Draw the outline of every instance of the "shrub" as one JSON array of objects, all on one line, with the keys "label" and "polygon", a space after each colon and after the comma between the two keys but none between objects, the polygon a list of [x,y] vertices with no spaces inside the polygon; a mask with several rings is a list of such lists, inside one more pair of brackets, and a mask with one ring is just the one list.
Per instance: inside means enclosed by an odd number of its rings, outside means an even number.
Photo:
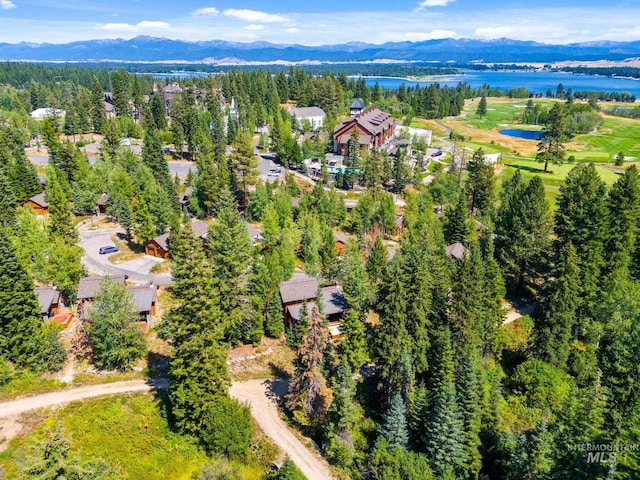
[{"label": "shrub", "polygon": [[240,460],[245,458],[250,446],[250,442],[255,432],[253,423],[248,406],[228,397],[222,397],[205,419],[203,430],[199,436],[208,452],[226,455],[229,459]]}]

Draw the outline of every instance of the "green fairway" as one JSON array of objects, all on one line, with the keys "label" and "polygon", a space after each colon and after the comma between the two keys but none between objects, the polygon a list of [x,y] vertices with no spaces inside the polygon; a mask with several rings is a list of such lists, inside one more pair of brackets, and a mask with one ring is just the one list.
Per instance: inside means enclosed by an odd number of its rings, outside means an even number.
[{"label": "green fairway", "polygon": [[[509,177],[513,175],[517,169],[520,169],[523,177],[529,179],[536,175],[540,176],[544,185],[548,200],[554,205],[559,192],[560,187],[564,182],[568,174],[577,165],[573,164],[549,165],[549,173],[544,173],[544,164],[533,160],[504,156],[502,162],[504,168],[499,176],[503,178]],[[604,182],[609,186],[613,184],[621,176],[613,170],[602,167],[596,167],[597,171]]]},{"label": "green fairway", "polygon": [[574,142],[580,145],[580,151],[569,151],[567,155],[574,155],[577,160],[603,162],[613,162],[613,158],[619,151],[623,152],[627,160],[640,160],[640,121],[636,120],[612,117],[603,117],[603,125],[599,128],[597,132],[585,135],[579,135],[575,137]]}]

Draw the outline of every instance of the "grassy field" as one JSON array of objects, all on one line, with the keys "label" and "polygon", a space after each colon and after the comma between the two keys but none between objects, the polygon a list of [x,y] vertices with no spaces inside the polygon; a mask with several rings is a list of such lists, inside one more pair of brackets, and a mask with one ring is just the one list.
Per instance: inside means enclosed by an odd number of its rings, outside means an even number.
[{"label": "grassy field", "polygon": [[[120,395],[102,399],[74,403],[58,411],[55,417],[48,418],[33,432],[25,438],[13,440],[9,450],[0,454],[0,464],[5,471],[8,479],[21,478],[15,460],[23,455],[39,439],[44,438],[44,429],[53,427],[57,421],[62,424],[71,440],[71,455],[85,461],[103,459],[118,472],[118,478],[134,480],[142,479],[149,480],[188,480],[206,464],[215,464],[218,460],[212,460],[188,437],[181,436],[171,431],[166,420],[162,401],[150,395]],[[263,473],[258,467],[230,464],[243,479],[262,478]]]},{"label": "grassy field", "polygon": [[[500,181],[504,178],[512,176],[519,168],[524,178],[529,179],[536,175],[540,176],[544,185],[547,199],[554,205],[559,192],[560,187],[564,182],[568,173],[577,165],[573,164],[549,165],[549,173],[544,173],[544,164],[533,160],[505,156],[502,160],[502,164],[497,170]],[[621,176],[614,170],[606,167],[596,166],[597,171],[604,182],[608,185],[612,185]]]}]

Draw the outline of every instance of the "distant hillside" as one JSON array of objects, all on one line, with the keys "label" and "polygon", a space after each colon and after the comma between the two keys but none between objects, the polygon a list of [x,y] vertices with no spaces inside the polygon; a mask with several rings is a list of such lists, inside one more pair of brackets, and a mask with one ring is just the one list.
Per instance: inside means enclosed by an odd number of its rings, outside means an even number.
[{"label": "distant hillside", "polygon": [[118,39],[81,41],[66,44],[0,43],[0,60],[27,61],[69,61],[73,62],[100,61],[158,62],[171,61],[225,63],[268,62],[303,62],[307,61],[324,62],[362,62],[380,60],[459,62],[483,61],[488,62],[537,62],[617,60],[640,56],[640,42],[594,42],[564,45],[554,45],[505,39],[487,41],[467,39],[445,39],[420,42],[397,42],[378,45],[361,43],[315,46],[273,44],[265,42],[243,43],[220,41],[195,42],[140,36],[129,40]]}]

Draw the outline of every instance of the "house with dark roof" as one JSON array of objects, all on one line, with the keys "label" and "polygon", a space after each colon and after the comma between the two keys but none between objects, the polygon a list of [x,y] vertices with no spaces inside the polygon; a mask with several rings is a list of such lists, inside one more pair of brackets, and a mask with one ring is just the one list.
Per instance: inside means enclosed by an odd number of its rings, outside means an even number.
[{"label": "house with dark roof", "polygon": [[338,155],[347,156],[349,151],[349,142],[355,130],[358,136],[359,148],[363,154],[375,148],[380,149],[389,149],[392,145],[392,141],[395,135],[395,120],[390,114],[383,112],[375,106],[369,108],[360,112],[336,126],[333,133],[334,147],[333,152]]},{"label": "house with dark roof", "polygon": [[140,317],[140,321],[146,322],[147,326],[152,328],[153,319],[156,314],[157,292],[158,287],[154,284],[147,286],[127,286],[126,288],[127,292],[131,295],[137,310]]},{"label": "house with dark roof", "polygon": [[48,202],[44,193],[40,193],[35,195],[24,202],[22,205],[30,207],[36,215],[48,215]]},{"label": "house with dark roof", "polygon": [[361,113],[364,109],[364,105],[360,99],[356,98],[352,103],[350,106],[350,116],[353,117]]},{"label": "house with dark roof", "polygon": [[187,208],[189,207],[190,197],[192,196],[193,192],[193,188],[191,187],[186,187],[185,191],[181,194],[180,193],[179,199],[180,203],[183,208]]},{"label": "house with dark roof", "polygon": [[283,309],[285,325],[291,325],[300,320],[303,304],[306,302],[308,312],[311,312],[316,305],[317,296],[319,291],[326,316],[333,336],[339,336],[339,326],[343,316],[348,306],[341,287],[336,285],[324,287],[318,289],[319,284],[317,278],[304,275],[282,283],[280,285],[280,293]]},{"label": "house with dark roof", "polygon": [[169,242],[169,233],[165,233],[155,237],[148,241],[145,245],[145,254],[153,256],[160,258],[165,259],[169,258],[170,249]]},{"label": "house with dark roof", "polygon": [[47,287],[36,287],[35,291],[40,307],[40,313],[44,321],[47,320],[59,313],[61,307],[63,308],[64,306],[61,301],[60,292],[54,287],[49,286]]},{"label": "house with dark roof", "polygon": [[305,121],[309,122],[312,131],[317,131],[323,127],[326,114],[321,108],[314,106],[310,107],[292,108],[288,110],[299,130],[304,130],[304,125]]},{"label": "house with dark roof", "polygon": [[348,241],[348,237],[345,233],[334,232],[333,235],[334,236],[335,248],[339,256],[342,256],[346,248],[346,246]]},{"label": "house with dark roof", "polygon": [[94,299],[99,289],[102,282],[107,278],[111,278],[116,283],[120,283],[124,285],[127,278],[124,274],[120,275],[103,276],[89,277],[85,277],[81,278],[78,285],[76,298],[78,303],[77,310],[78,317],[82,320],[86,320],[88,311],[87,307]]}]

